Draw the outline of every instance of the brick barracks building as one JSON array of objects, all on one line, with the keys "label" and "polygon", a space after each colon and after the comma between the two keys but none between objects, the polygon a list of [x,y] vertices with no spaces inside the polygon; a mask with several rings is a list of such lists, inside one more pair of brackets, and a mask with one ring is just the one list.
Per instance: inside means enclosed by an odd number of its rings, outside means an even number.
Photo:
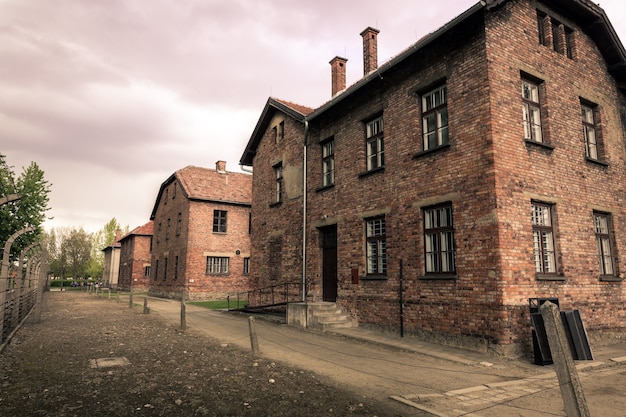
[{"label": "brick barracks building", "polygon": [[252,256],[256,266],[251,272],[252,287],[303,280],[307,301],[335,301],[358,325],[404,331],[418,336],[510,354],[522,352],[531,346],[529,298],[557,297],[562,309],[579,309],[590,336],[620,332],[626,328],[624,274],[626,270],[626,107],[626,51],[601,7],[584,0],[495,0],[479,2],[437,31],[426,36],[381,66],[377,66],[377,29],[367,28],[363,33],[364,77],[346,88],[346,59],[338,56],[331,61],[332,99],[315,110],[270,97],[240,161],[254,168],[252,202]]},{"label": "brick barracks building", "polygon": [[129,291],[137,291],[142,292],[148,290],[150,284],[151,262],[151,253],[153,230],[153,221],[149,222],[132,230],[119,240],[120,246],[120,256],[119,267],[118,288]]},{"label": "brick barracks building", "polygon": [[218,160],[215,170],[211,169],[189,166],[175,172],[161,186],[150,219],[154,222],[149,293],[156,296],[180,299],[182,290],[186,289],[186,299],[197,300],[224,299],[230,293],[248,290],[250,251],[250,234],[251,174],[226,172],[226,163]]}]

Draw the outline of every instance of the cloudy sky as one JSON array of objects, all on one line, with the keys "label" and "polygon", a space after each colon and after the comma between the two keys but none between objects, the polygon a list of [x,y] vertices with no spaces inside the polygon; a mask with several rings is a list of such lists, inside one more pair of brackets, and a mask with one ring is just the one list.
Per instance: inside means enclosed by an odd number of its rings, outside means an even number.
[{"label": "cloudy sky", "polygon": [[[81,227],[90,232],[100,229],[113,217],[131,229],[148,221],[160,184],[178,169],[190,165],[214,168],[216,160],[225,160],[229,171],[239,171],[238,162],[269,95],[316,108],[330,98],[330,60],[337,55],[348,58],[347,80],[350,85],[362,76],[362,41],[359,33],[369,25],[378,29],[379,65],[475,4],[478,0],[364,0],[354,1],[314,0],[0,0],[0,151],[18,174],[34,160],[52,184],[50,219],[44,227]],[[605,0],[601,3],[622,41],[626,41],[626,14],[622,0]]]}]

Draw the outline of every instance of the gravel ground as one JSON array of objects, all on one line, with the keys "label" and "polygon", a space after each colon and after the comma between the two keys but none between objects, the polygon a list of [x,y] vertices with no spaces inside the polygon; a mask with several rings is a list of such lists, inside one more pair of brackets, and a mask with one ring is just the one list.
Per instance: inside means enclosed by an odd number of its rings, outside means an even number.
[{"label": "gravel ground", "polygon": [[402,416],[396,411],[390,411],[386,405],[335,385],[311,372],[253,356],[250,352],[230,346],[221,345],[207,336],[189,329],[184,331],[166,324],[156,315],[142,314],[142,308],[129,309],[126,304],[95,297],[83,292],[50,292],[45,295],[40,323],[26,322],[0,354],[0,415],[5,416],[240,416],[397,416]]}]

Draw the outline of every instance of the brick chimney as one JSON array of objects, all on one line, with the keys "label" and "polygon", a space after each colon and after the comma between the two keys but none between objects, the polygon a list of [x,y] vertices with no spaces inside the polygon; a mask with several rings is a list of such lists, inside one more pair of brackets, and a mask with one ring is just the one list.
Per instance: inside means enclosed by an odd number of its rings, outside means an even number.
[{"label": "brick chimney", "polygon": [[221,161],[221,160],[216,162],[216,169],[217,173],[226,173],[226,161]]},{"label": "brick chimney", "polygon": [[378,66],[377,57],[377,36],[380,31],[371,27],[369,27],[360,33],[363,39],[363,60],[364,76],[375,70]]},{"label": "brick chimney", "polygon": [[337,56],[329,62],[331,66],[331,75],[332,79],[331,84],[333,97],[338,93],[346,88],[346,67],[347,59]]}]

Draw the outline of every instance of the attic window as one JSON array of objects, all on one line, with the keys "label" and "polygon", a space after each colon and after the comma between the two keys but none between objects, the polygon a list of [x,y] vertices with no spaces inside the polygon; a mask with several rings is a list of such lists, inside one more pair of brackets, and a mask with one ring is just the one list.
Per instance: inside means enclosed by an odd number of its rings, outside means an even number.
[{"label": "attic window", "polygon": [[284,121],[281,121],[278,125],[273,128],[274,133],[275,137],[275,142],[278,143],[284,136]]},{"label": "attic window", "polygon": [[539,44],[553,49],[554,51],[571,59],[574,59],[574,31],[570,28],[566,26],[556,19],[548,15],[544,11],[537,10],[537,18],[538,36]]}]

